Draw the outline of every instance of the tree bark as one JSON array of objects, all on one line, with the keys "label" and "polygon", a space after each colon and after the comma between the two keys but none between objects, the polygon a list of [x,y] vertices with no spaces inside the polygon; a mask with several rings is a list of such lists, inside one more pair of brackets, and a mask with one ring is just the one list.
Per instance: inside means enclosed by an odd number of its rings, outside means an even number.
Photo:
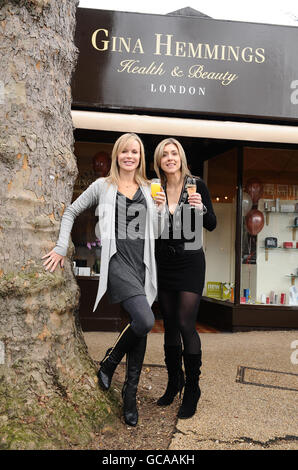
[{"label": "tree bark", "polygon": [[52,249],[57,239],[61,217],[66,206],[71,202],[73,186],[77,175],[76,161],[73,152],[73,130],[71,116],[71,74],[74,68],[77,54],[73,41],[77,0],[0,0],[0,52],[1,56],[0,79],[0,408],[0,449],[48,449],[89,448],[96,432],[108,421],[113,422],[117,409],[113,394],[102,394],[97,385],[95,365],[89,356],[78,320],[79,291],[72,272],[71,263],[68,257],[64,269],[59,268],[53,273],[45,272],[41,257]]}]

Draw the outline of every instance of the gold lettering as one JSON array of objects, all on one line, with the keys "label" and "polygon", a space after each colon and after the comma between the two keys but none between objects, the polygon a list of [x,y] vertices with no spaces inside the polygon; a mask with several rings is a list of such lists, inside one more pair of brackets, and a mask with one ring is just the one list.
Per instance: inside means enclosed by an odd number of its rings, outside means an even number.
[{"label": "gold lettering", "polygon": [[[259,63],[263,63],[265,60],[265,54],[264,56],[265,50],[261,48],[257,48],[255,52],[256,52],[256,56],[261,57],[260,58],[260,60],[257,59],[257,57],[255,58],[255,62]],[[261,50],[263,53],[263,54],[260,52]]]},{"label": "gold lettering", "polygon": [[121,73],[124,72],[135,74],[150,75],[162,75],[166,72],[163,69],[163,61],[162,63],[158,65],[154,62],[153,62],[148,66],[139,66],[140,60],[126,59],[122,61],[120,63],[121,68],[117,68],[117,72]]},{"label": "gold lettering", "polygon": [[[212,51],[211,52],[209,44],[205,44],[205,59],[210,58],[208,59],[213,59],[218,60],[218,47],[220,46],[216,45],[214,46]],[[214,52],[215,50],[215,57],[212,57]],[[207,56],[208,54],[208,58]]]},{"label": "gold lettering", "polygon": [[173,35],[171,35],[167,34],[167,42],[162,44],[161,39],[162,34],[157,33],[155,34],[156,38],[156,47],[154,55],[161,55],[161,46],[166,46],[166,51],[165,55],[169,56],[173,55],[171,53],[171,43]]},{"label": "gold lettering", "polygon": [[132,53],[134,53],[138,52],[142,54],[144,54],[144,52],[140,38],[138,38],[134,47],[132,51]]},{"label": "gold lettering", "polygon": [[197,46],[196,50],[194,50],[194,48],[193,43],[188,43],[189,47],[188,48],[188,57],[199,58],[201,58],[201,52],[202,44],[199,43]]},{"label": "gold lettering", "polygon": [[118,52],[122,52],[121,45],[123,45],[127,52],[130,52],[130,46],[131,38],[126,38],[128,40],[128,44],[125,39],[125,38],[121,37],[119,37],[119,48]]},{"label": "gold lettering", "polygon": [[[252,52],[252,48],[251,47],[247,47],[243,49],[241,53],[241,56],[244,62],[252,62],[253,58]],[[247,50],[250,51],[250,54],[248,54],[247,58],[246,55],[245,56]]]},{"label": "gold lettering", "polygon": [[[248,63],[254,62],[258,63],[262,63],[266,61],[265,53],[265,49],[260,47],[255,49],[249,46],[245,47],[226,45],[194,43],[190,42],[178,41],[174,43],[172,34],[155,33],[155,50],[154,55],[160,55],[182,57],[211,60],[230,61],[242,61]],[[134,39],[130,37],[121,37],[113,36],[109,39],[109,30],[101,28],[94,31],[91,38],[92,46],[99,51],[106,51],[109,47],[112,52],[139,54],[144,54],[143,46],[140,38]]]},{"label": "gold lettering", "polygon": [[196,64],[192,66],[191,66],[188,71],[188,78],[192,78],[212,80],[216,80],[220,81],[222,85],[226,86],[231,84],[234,80],[238,79],[238,75],[230,73],[228,71],[224,73],[209,72],[204,70],[204,65]]},{"label": "gold lettering", "polygon": [[239,59],[239,51],[240,47],[238,46],[236,47],[237,51],[235,51],[235,50],[232,46],[228,46],[228,59],[226,60],[232,60],[231,58],[231,54],[230,54],[232,51],[232,56],[233,54],[235,60],[238,61]]},{"label": "gold lettering", "polygon": [[108,30],[104,29],[99,29],[95,31],[94,32],[92,35],[92,40],[91,38],[92,45],[94,48],[100,51],[103,51],[108,49],[108,47],[109,41],[105,40],[102,40],[103,47],[101,48],[100,49],[97,45],[97,36],[100,31],[104,32],[105,36],[108,37]]},{"label": "gold lettering", "polygon": [[221,54],[222,52],[220,60],[226,60],[225,57],[225,50],[226,46],[225,45],[221,45]]},{"label": "gold lettering", "polygon": [[109,44],[111,41],[110,47],[112,52],[121,52],[119,53],[126,52],[139,53],[144,54],[144,52],[140,38],[138,38],[134,44],[134,46],[132,49],[132,38],[128,38],[113,36],[112,35],[111,40],[101,40],[100,47],[97,40],[99,33],[103,33],[106,38],[108,38],[109,34],[108,30],[104,29],[97,29],[92,35],[91,41],[92,45],[96,50],[100,51],[104,51],[108,50]]},{"label": "gold lettering", "polygon": [[112,52],[117,52],[117,45],[116,40],[117,42],[117,37],[113,36],[115,37],[112,37]]},{"label": "gold lettering", "polygon": [[176,42],[176,54],[174,54],[178,57],[185,57],[186,55],[184,48],[185,48],[186,44],[185,42]]}]

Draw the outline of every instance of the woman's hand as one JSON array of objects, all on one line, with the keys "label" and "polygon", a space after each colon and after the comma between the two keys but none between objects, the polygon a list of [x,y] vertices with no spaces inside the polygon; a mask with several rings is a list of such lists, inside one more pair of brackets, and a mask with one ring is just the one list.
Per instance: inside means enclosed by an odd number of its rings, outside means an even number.
[{"label": "woman's hand", "polygon": [[188,201],[190,205],[196,208],[196,209],[203,210],[203,206],[204,208],[202,201],[201,194],[197,193],[193,193],[195,194],[191,194],[188,198]]},{"label": "woman's hand", "polygon": [[165,204],[166,200],[166,196],[164,191],[160,191],[162,192],[157,192],[155,198],[154,196],[154,201],[158,207],[159,208],[161,209]]},{"label": "woman's hand", "polygon": [[60,255],[55,252],[54,249],[52,250],[44,256],[41,258],[43,259],[47,258],[45,262],[44,261],[43,266],[47,266],[45,268],[45,270],[50,270],[50,272],[53,272],[56,268],[59,263],[62,269],[63,268],[65,259],[65,256]]}]

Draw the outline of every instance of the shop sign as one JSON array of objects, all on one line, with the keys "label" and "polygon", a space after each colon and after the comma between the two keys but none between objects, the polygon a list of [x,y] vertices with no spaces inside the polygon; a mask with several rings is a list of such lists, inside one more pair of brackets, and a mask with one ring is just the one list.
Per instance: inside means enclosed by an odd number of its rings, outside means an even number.
[{"label": "shop sign", "polygon": [[217,20],[202,18],[131,13],[78,8],[75,41],[80,53],[72,82],[73,106],[80,108],[94,109],[140,110],[181,114],[193,114],[287,120],[298,119],[298,27],[293,27]]}]

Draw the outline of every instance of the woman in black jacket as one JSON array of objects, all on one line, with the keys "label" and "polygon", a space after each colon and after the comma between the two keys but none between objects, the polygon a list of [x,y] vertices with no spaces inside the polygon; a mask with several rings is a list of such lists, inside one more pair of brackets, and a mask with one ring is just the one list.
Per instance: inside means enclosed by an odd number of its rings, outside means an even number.
[{"label": "woman in black jacket", "polygon": [[[183,398],[178,414],[178,418],[188,418],[194,415],[201,393],[199,385],[199,379],[202,355],[200,338],[196,328],[196,318],[205,280],[205,257],[202,245],[202,226],[211,232],[216,226],[216,219],[208,190],[204,182],[198,177],[193,177],[188,168],[185,154],[182,146],[176,139],[168,138],[159,143],[154,153],[154,167],[166,194],[168,217],[168,228],[161,236],[156,245],[156,253],[158,280],[158,297],[159,305],[163,318],[165,331],[164,340],[165,361],[168,372],[168,382],[165,394],[156,402],[160,406],[166,406],[172,403],[177,393],[185,387]],[[184,361],[185,377],[182,368],[182,356]],[[192,183],[192,193],[188,187]]]}]

